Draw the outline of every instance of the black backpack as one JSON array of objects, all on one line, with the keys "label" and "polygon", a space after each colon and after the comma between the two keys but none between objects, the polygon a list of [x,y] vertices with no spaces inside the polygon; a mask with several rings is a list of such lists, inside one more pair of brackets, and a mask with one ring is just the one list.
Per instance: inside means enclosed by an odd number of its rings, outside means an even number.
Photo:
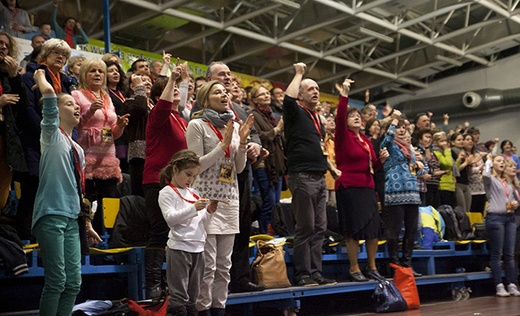
[{"label": "black backpack", "polygon": [[450,205],[442,205],[437,208],[437,210],[441,215],[445,223],[445,232],[443,238],[447,240],[458,240],[462,239],[462,235],[460,230],[458,224],[457,218],[453,209]]},{"label": "black backpack", "polygon": [[470,221],[468,216],[464,210],[460,206],[456,206],[458,207],[455,207],[454,212],[456,216],[458,226],[461,233],[462,240],[463,239],[474,239],[474,236]]}]

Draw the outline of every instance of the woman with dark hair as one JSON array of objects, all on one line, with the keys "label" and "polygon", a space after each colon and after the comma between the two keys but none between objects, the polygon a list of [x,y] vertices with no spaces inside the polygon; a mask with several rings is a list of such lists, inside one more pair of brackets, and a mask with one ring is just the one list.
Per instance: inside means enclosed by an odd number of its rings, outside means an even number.
[{"label": "woman with dark hair", "polygon": [[474,158],[473,154],[467,152],[464,148],[464,136],[460,133],[455,132],[450,137],[452,156],[455,164],[453,168],[457,171],[456,178],[456,200],[457,206],[461,206],[464,212],[469,212],[471,205],[471,193],[469,185],[469,180],[472,170],[471,165]]},{"label": "woman with dark hair", "polygon": [[470,212],[476,212],[483,213],[485,205],[486,199],[484,184],[482,178],[482,171],[484,166],[484,162],[481,155],[476,152],[476,143],[474,142],[474,138],[472,134],[464,134],[463,146],[465,151],[474,157],[473,161],[471,163],[467,168],[471,168],[471,171],[469,175],[469,186],[472,198],[471,203]]},{"label": "woman with dark hair", "polygon": [[124,104],[124,112],[130,114],[130,120],[126,131],[128,138],[128,158],[131,181],[132,194],[137,195],[144,196],[142,184],[144,166],[146,155],[145,151],[146,145],[146,127],[148,116],[155,103],[150,97],[152,85],[152,79],[147,75],[143,74],[141,75],[131,75],[127,91],[131,94]]},{"label": "woman with dark hair", "polygon": [[[63,27],[63,29],[57,22],[58,1],[53,1],[53,9],[51,19],[52,23],[52,27],[56,33],[56,37],[65,40],[70,47],[70,48],[75,49],[77,44],[88,44],[88,37],[81,27],[80,23],[71,17],[66,18]],[[78,36],[76,33],[76,29],[79,34]]]},{"label": "woman with dark hair", "polygon": [[[416,159],[415,153],[409,141],[409,132],[406,128],[404,120],[401,117],[400,111],[394,109],[391,123],[381,144],[382,147],[387,148],[390,156],[384,163],[385,175],[385,206],[383,213],[390,263],[401,265],[405,267],[412,267],[412,256],[418,224],[419,212],[418,206],[421,204],[419,189],[417,181],[417,172],[423,169],[424,165]],[[399,263],[399,235],[404,222],[405,230],[402,245],[402,259]],[[415,277],[422,275],[414,271],[413,271]]]},{"label": "woman with dark hair", "polygon": [[[514,145],[513,145],[512,141],[505,139],[507,140],[503,140],[500,144],[501,153],[505,160],[509,159],[513,160],[516,164],[517,168],[517,178],[520,171],[520,161],[519,157],[515,154],[513,153],[513,149]],[[495,145],[492,152],[494,154],[498,154],[498,147]],[[496,141],[498,144],[498,139]]]},{"label": "woman with dark hair", "polygon": [[201,87],[197,94],[197,100],[203,109],[195,113],[188,126],[186,136],[188,148],[197,154],[200,158],[200,175],[192,185],[203,196],[213,201],[218,201],[217,210],[206,225],[207,238],[204,250],[205,264],[205,270],[201,286],[197,307],[200,315],[225,315],[225,306],[228,295],[228,287],[230,280],[231,257],[235,238],[235,234],[239,233],[239,191],[237,175],[242,172],[246,165],[247,139],[254,122],[253,115],[249,115],[246,121],[242,124],[234,122],[235,115],[229,105],[230,100],[225,88],[219,81],[210,81]]},{"label": "woman with dark hair", "polygon": [[[119,63],[112,61],[105,61],[107,68],[107,85],[108,93],[113,104],[117,115],[121,116],[125,114],[123,107],[123,103],[125,102],[125,97],[124,92],[125,88],[126,76]],[[130,115],[129,123],[122,135],[117,139],[115,140],[116,152],[116,156],[119,160],[122,173],[129,173],[128,160],[128,144],[127,135],[131,119]]]},{"label": "woman with dark hair", "polygon": [[0,7],[0,15],[2,26],[4,31],[12,36],[20,38],[25,38],[25,34],[35,32],[36,32],[40,29],[37,27],[32,25],[28,14],[26,10],[21,9],[18,3],[18,0],[2,0]]},{"label": "woman with dark hair", "polygon": [[[20,76],[18,73],[18,65],[16,58],[18,51],[18,47],[16,41],[4,31],[0,31],[0,85],[2,88],[0,92],[0,210],[4,207],[7,202],[12,180],[13,172],[27,172],[27,167],[20,139],[18,135],[18,128],[15,119],[19,111],[26,110],[23,108],[27,103],[27,96]],[[30,216],[29,218],[29,227],[30,229]]]},{"label": "woman with dark hair", "polygon": [[381,125],[379,121],[375,118],[373,118],[368,120],[365,124],[365,134],[369,137],[372,142],[374,142],[374,140],[379,140],[380,138]]},{"label": "woman with dark hair", "polygon": [[375,256],[377,251],[380,226],[380,220],[376,197],[373,174],[382,167],[384,162],[388,157],[388,153],[385,148],[376,155],[374,147],[367,136],[361,133],[362,121],[360,111],[354,107],[348,107],[348,94],[352,80],[346,79],[341,86],[337,83],[336,88],[340,93],[340,97],[336,120],[335,150],[337,168],[341,171],[341,175],[336,181],[336,194],[339,224],[342,234],[346,237],[347,251],[349,257],[350,267],[348,274],[351,280],[357,282],[369,281],[362,273],[358,263],[359,240],[366,240],[368,262],[365,271],[368,278],[376,278],[379,274],[376,267]]},{"label": "woman with dark hair", "polygon": [[[186,136],[187,122],[179,115],[180,92],[175,83],[182,70],[178,64],[173,70],[170,78],[158,78],[150,90],[150,96],[156,103],[148,114],[147,119],[143,119],[144,115],[136,117],[132,116],[136,125],[136,135],[139,130],[145,128],[145,154],[142,185],[146,203],[146,211],[150,226],[150,236],[145,249],[145,289],[147,298],[159,298],[162,291],[162,268],[165,257],[165,249],[168,238],[169,228],[162,214],[158,201],[159,192],[161,188],[160,183],[160,172],[170,161],[173,155],[180,150],[187,149]],[[141,76],[133,76],[133,81],[135,85],[136,97],[134,105],[136,111],[140,107],[142,113],[146,113],[150,104],[145,96],[146,89]],[[133,139],[130,133],[129,140]],[[134,80],[141,80],[140,83]],[[128,111],[132,113],[133,109]]]}]

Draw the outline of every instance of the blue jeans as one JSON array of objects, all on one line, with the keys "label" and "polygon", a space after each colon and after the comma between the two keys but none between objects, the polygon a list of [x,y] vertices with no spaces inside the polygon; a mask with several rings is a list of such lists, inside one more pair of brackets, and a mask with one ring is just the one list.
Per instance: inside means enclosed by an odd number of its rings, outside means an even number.
[{"label": "blue jeans", "polygon": [[485,224],[488,241],[491,249],[490,252],[490,263],[494,281],[497,284],[502,283],[500,261],[503,255],[503,261],[507,284],[516,283],[517,278],[515,265],[514,264],[514,255],[516,235],[516,222],[514,212],[505,214],[488,213],[485,220]]},{"label": "blue jeans", "polygon": [[268,224],[270,223],[273,207],[274,209],[275,204],[279,202],[282,183],[282,178],[281,177],[276,185],[271,185],[268,177],[267,169],[263,168],[254,170],[254,176],[260,192],[262,199],[262,206],[260,211],[258,220],[259,222],[259,232],[262,234],[266,234],[268,231]]},{"label": "blue jeans", "polygon": [[64,216],[54,215],[46,215],[37,222],[33,229],[33,233],[37,240],[41,251],[41,255],[44,267],[44,276],[45,282],[40,301],[40,315],[44,316],[49,315],[71,315],[72,311],[77,295],[80,291],[81,281],[81,262],[79,229],[77,219],[72,219]]}]

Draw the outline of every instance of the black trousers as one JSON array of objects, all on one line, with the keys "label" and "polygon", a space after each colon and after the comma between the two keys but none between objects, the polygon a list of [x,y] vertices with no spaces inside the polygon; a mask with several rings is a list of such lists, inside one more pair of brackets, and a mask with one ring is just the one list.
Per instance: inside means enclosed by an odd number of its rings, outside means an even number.
[{"label": "black trousers", "polygon": [[239,214],[239,227],[240,231],[235,237],[231,261],[232,259],[232,265],[230,271],[230,282],[229,286],[231,289],[235,288],[239,288],[247,284],[250,280],[249,249],[249,240],[251,232],[251,195],[252,171],[249,162],[242,173],[238,174],[239,196],[240,201]]}]

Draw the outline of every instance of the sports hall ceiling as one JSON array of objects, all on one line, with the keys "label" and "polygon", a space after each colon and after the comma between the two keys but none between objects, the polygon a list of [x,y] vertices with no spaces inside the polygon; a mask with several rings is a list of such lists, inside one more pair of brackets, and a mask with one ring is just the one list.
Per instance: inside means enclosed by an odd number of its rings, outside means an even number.
[{"label": "sports hall ceiling", "polygon": [[[292,64],[300,60],[308,64],[309,76],[316,79],[324,92],[333,93],[334,84],[347,76],[355,80],[353,96],[363,100],[364,89],[370,89],[373,101],[383,101],[388,97],[403,93],[414,94],[417,90],[427,88],[431,82],[475,68],[492,67],[496,59],[520,53],[520,0],[256,0],[110,0],[111,39],[115,43],[160,53],[164,50],[187,60],[207,64],[215,60],[224,60],[232,70],[272,80],[289,83],[293,75]],[[60,4],[60,16],[76,16],[90,37],[103,39],[103,0],[62,0]],[[51,0],[19,0],[23,8],[36,13],[36,25],[50,16]]]}]

